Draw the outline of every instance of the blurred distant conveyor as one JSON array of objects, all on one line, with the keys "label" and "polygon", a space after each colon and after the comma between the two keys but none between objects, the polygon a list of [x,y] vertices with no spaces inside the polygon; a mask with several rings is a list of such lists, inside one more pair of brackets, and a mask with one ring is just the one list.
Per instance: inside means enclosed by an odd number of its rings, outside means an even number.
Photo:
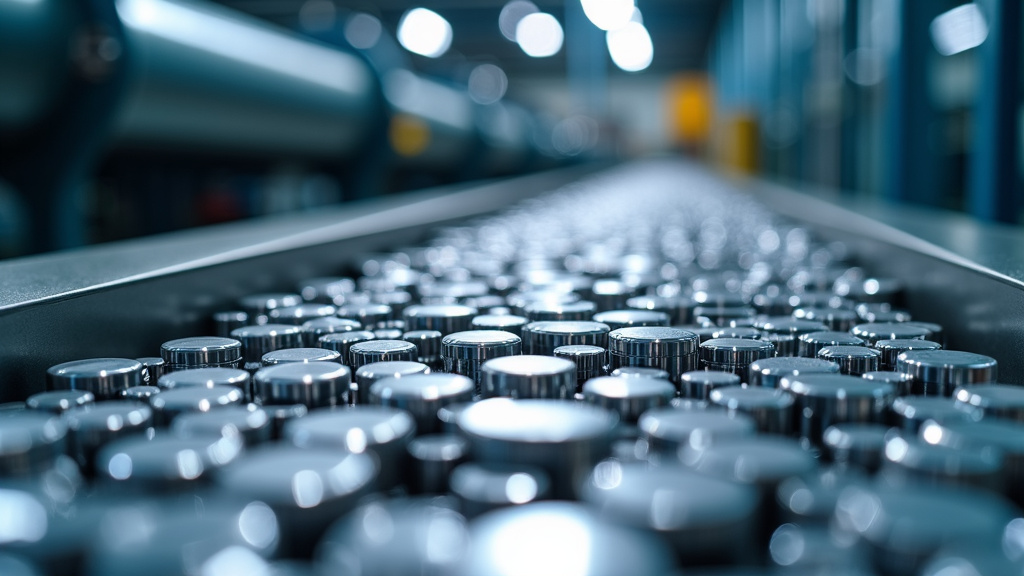
[{"label": "blurred distant conveyor", "polygon": [[409,169],[458,174],[456,180],[522,172],[536,163],[532,118],[524,108],[506,103],[484,106],[472,102],[464,88],[427,78],[406,69],[381,70],[356,51],[323,43],[210,3],[188,0],[32,0],[0,0],[0,176],[29,202],[36,247],[43,249],[74,246],[83,243],[83,184],[105,153],[127,150],[209,157],[314,161],[340,167],[350,196],[372,195],[383,171]]}]

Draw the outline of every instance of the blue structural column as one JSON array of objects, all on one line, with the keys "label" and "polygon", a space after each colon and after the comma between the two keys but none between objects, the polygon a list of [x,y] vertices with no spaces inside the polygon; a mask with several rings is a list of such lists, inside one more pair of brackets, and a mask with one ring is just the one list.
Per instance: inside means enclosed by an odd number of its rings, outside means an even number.
[{"label": "blue structural column", "polygon": [[[853,192],[858,186],[857,176],[858,154],[857,147],[859,126],[863,119],[860,88],[852,81],[849,75],[844,72],[842,79],[842,109],[840,123],[841,136],[840,149],[840,176],[839,181],[841,192]],[[858,28],[860,12],[860,0],[845,0],[844,18],[841,30],[842,61],[846,64],[846,60],[858,47]]]},{"label": "blue structural column", "polygon": [[607,50],[604,39],[605,34],[588,20],[583,10],[580,0],[565,0],[565,44],[568,82],[573,105],[590,114],[600,116],[606,112],[607,74]]},{"label": "blue structural column", "polygon": [[979,49],[980,78],[974,114],[974,133],[969,166],[968,208],[976,216],[983,219],[1014,223],[1018,221],[1022,204],[1021,178],[1018,169],[1020,142],[1018,135],[1018,111],[1021,100],[1021,32],[1022,0],[979,0],[977,3],[985,15],[989,30],[988,36]]},{"label": "blue structural column", "polygon": [[938,205],[942,202],[943,192],[939,186],[942,166],[935,151],[936,145],[931,140],[937,136],[937,117],[928,90],[927,60],[935,55],[929,32],[930,24],[945,4],[934,0],[892,0],[895,6],[899,40],[892,50],[887,78],[887,108],[882,140],[885,147],[885,176],[882,195],[893,200]]}]

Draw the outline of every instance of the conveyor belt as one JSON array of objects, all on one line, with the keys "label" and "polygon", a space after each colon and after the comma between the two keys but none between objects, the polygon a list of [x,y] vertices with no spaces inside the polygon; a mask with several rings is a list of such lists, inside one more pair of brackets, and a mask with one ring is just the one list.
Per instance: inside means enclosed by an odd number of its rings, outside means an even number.
[{"label": "conveyor belt", "polygon": [[365,574],[653,576],[731,567],[735,576],[1020,574],[1024,561],[1020,509],[1024,494],[1024,390],[1018,357],[1022,273],[986,247],[1015,240],[1013,230],[987,230],[961,218],[834,198],[829,201],[758,181],[731,182],[697,165],[679,160],[654,160],[608,167],[588,166],[344,205],[335,209],[132,241],[0,263],[0,364],[3,400],[0,416],[0,573],[34,575],[25,558],[49,574],[76,576],[284,574]]},{"label": "conveyor belt", "polygon": [[[167,338],[203,332],[208,316],[246,293],[291,288],[300,278],[335,273],[349,265],[357,252],[385,249],[423,239],[435,226],[499,210],[521,199],[557,189],[597,170],[598,166],[570,168],[531,176],[440,188],[399,196],[358,202],[311,213],[215,227],[0,263],[4,289],[0,296],[0,377],[4,383],[0,398],[11,401],[43,388],[42,373],[49,366],[69,357],[146,355]],[[782,186],[754,181],[738,183],[740,188],[778,212],[807,223],[824,236],[849,242],[872,272],[902,279],[908,288],[906,306],[919,318],[942,318],[952,348],[986,352],[998,358],[1002,375],[1014,381],[1024,381],[1024,357],[1017,352],[1024,340],[1024,243],[1018,230],[981,225],[965,217],[942,212],[846,200],[838,196],[803,194]]]}]

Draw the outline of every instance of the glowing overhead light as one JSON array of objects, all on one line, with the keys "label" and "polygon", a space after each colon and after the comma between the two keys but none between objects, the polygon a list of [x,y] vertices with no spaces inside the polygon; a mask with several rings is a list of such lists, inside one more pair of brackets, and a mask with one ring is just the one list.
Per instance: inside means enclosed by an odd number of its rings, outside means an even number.
[{"label": "glowing overhead light", "polygon": [[382,26],[380,21],[375,16],[365,13],[358,12],[353,14],[347,19],[344,29],[344,35],[347,41],[355,48],[363,50],[369,49],[376,45],[380,38],[382,31]]},{"label": "glowing overhead light", "polygon": [[451,45],[452,37],[452,29],[448,21],[435,12],[424,8],[414,8],[404,14],[399,23],[398,32],[398,39],[402,46],[411,52],[432,58],[438,57],[444,54]]},{"label": "glowing overhead light", "polygon": [[561,49],[564,37],[563,29],[557,19],[549,13],[533,13],[522,18],[516,28],[516,41],[527,55],[537,58],[553,56]]},{"label": "glowing overhead light", "polygon": [[492,64],[482,64],[477,66],[471,71],[468,82],[469,95],[476,102],[482,104],[489,104],[499,101],[504,95],[508,86],[507,76],[501,68]]},{"label": "glowing overhead light", "polygon": [[606,35],[606,40],[610,56],[615,65],[625,71],[634,72],[646,69],[651,63],[653,59],[653,45],[649,33],[642,24],[635,22],[630,22],[625,26],[617,30],[609,31]]},{"label": "glowing overhead light", "polygon": [[984,42],[988,33],[987,23],[984,16],[976,4],[970,3],[959,6],[936,17],[932,22],[930,28],[933,43],[940,54],[947,55],[953,55],[978,46]]},{"label": "glowing overhead light", "polygon": [[596,26],[605,31],[615,30],[623,27],[631,20],[635,7],[634,0],[580,0],[586,17]]},{"label": "glowing overhead light", "polygon": [[499,15],[499,28],[503,36],[510,41],[516,41],[516,28],[520,20],[527,15],[538,12],[539,10],[536,5],[527,0],[512,0],[503,7]]}]

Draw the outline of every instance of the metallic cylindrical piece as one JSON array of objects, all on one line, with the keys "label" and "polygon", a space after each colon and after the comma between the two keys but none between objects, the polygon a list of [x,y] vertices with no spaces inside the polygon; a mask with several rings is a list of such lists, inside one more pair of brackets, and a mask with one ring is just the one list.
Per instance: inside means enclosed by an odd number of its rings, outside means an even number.
[{"label": "metallic cylindrical piece", "polygon": [[686,299],[677,297],[643,296],[639,296],[628,299],[626,302],[627,307],[633,309],[659,311],[668,314],[671,320],[670,324],[673,325],[683,324],[690,321],[689,316],[689,304]]},{"label": "metallic cylindrical piece", "polygon": [[956,388],[953,397],[959,403],[978,408],[985,417],[1012,420],[1024,423],[1024,386],[1005,384],[983,384]]},{"label": "metallic cylindrical piece", "polygon": [[303,347],[304,330],[299,326],[276,324],[265,324],[261,325],[248,326],[234,330],[231,334],[233,338],[241,342],[244,351],[243,355],[246,367],[258,368],[265,354],[279,349]]},{"label": "metallic cylindrical piece", "polygon": [[927,340],[931,333],[925,328],[907,323],[864,323],[855,326],[849,331],[854,335],[864,340],[868,346],[874,346],[879,340],[912,339]]},{"label": "metallic cylindrical piece", "polygon": [[565,401],[494,398],[480,401],[465,409],[458,417],[458,425],[461,433],[470,439],[474,459],[483,462],[496,462],[540,467],[551,475],[555,498],[573,498],[594,465],[610,453],[611,444],[618,419],[614,413],[591,406]]},{"label": "metallic cylindrical piece", "polygon": [[400,290],[392,290],[385,292],[378,292],[373,294],[370,301],[375,304],[381,304],[389,306],[392,311],[392,315],[396,320],[401,317],[402,311],[413,302],[412,295],[408,292]]},{"label": "metallic cylindrical piece", "polygon": [[940,350],[942,347],[939,343],[927,340],[911,339],[890,339],[888,340],[880,340],[874,343],[873,347],[881,352],[879,364],[879,370],[888,370],[892,371],[896,370],[898,357],[901,353],[909,351],[926,350]]},{"label": "metallic cylindrical piece", "polygon": [[667,407],[650,410],[642,415],[638,421],[638,427],[642,438],[647,441],[651,452],[663,455],[667,460],[674,460],[679,449],[690,444],[704,444],[716,442],[735,437],[750,436],[756,434],[756,424],[752,418],[744,414],[731,414],[723,410],[690,410]]},{"label": "metallic cylindrical piece", "polygon": [[472,519],[484,513],[500,508],[525,504],[551,497],[551,478],[543,469],[531,466],[470,461],[459,466],[452,471],[449,484],[451,493],[458,499],[460,512],[468,518]]},{"label": "metallic cylindrical piece", "polygon": [[856,305],[854,309],[863,322],[868,323],[892,323],[908,322],[912,320],[911,314],[907,310],[894,309],[890,303],[861,303]]},{"label": "metallic cylindrical piece", "polygon": [[865,341],[847,332],[827,331],[822,332],[814,332],[801,335],[798,339],[798,356],[802,357],[815,358],[821,349],[828,346],[863,346]]},{"label": "metallic cylindrical piece", "polygon": [[333,521],[355,508],[360,498],[376,488],[378,467],[373,458],[366,454],[326,449],[307,448],[299,451],[284,444],[260,448],[247,454],[235,464],[216,476],[215,482],[225,493],[235,497],[254,499],[266,504],[273,510],[281,527],[281,554],[299,557],[311,555],[315,545]]},{"label": "metallic cylindrical piece", "polygon": [[472,329],[477,330],[497,330],[509,332],[517,336],[521,337],[523,327],[530,321],[523,317],[509,314],[497,315],[490,314],[488,315],[480,315],[473,318],[471,322]]},{"label": "metallic cylindrical piece", "polygon": [[555,348],[568,345],[589,345],[607,348],[609,327],[599,322],[583,321],[546,321],[542,322],[532,322],[523,327],[523,350],[524,354],[543,355],[552,355]]},{"label": "metallic cylindrical piece", "polygon": [[1003,454],[1006,477],[1006,494],[1019,506],[1024,500],[1024,425],[1014,422],[988,418],[980,422],[954,422],[938,423],[933,421],[925,423],[919,431],[919,438],[927,443],[953,447],[965,450],[976,450],[987,448],[999,450]]},{"label": "metallic cylindrical piece", "polygon": [[191,337],[168,341],[161,345],[161,356],[171,370],[217,367],[232,368],[240,368],[243,357],[243,343],[233,338],[209,337]]},{"label": "metallic cylindrical piece", "polygon": [[143,385],[150,385],[155,386],[159,378],[168,372],[172,370],[171,366],[161,357],[144,357],[135,359],[143,365],[143,371],[142,375]]},{"label": "metallic cylindrical piece", "polygon": [[373,383],[369,390],[369,403],[398,408],[408,411],[415,418],[417,433],[428,434],[440,431],[440,423],[437,418],[438,410],[447,405],[472,401],[475,385],[471,379],[456,374],[431,373],[406,375],[380,379]]},{"label": "metallic cylindrical piece", "polygon": [[861,377],[869,380],[876,381],[887,382],[893,385],[896,396],[906,396],[912,394],[911,389],[912,377],[906,374],[900,372],[882,371],[873,371],[862,374]]},{"label": "metallic cylindrical piece", "polygon": [[372,331],[375,337],[377,340],[400,340],[403,334],[402,328],[379,328]]},{"label": "metallic cylindrical piece", "polygon": [[715,325],[720,327],[729,326],[744,326],[753,325],[753,320],[757,314],[754,308],[746,306],[697,306],[692,309],[692,314],[695,321],[707,320]]},{"label": "metallic cylindrical piece", "polygon": [[356,291],[356,285],[353,279],[345,277],[319,277],[305,280],[299,283],[297,287],[300,294],[305,301],[339,305],[344,303],[345,296]]},{"label": "metallic cylindrical piece", "polygon": [[157,495],[192,489],[205,482],[220,469],[236,460],[242,451],[243,443],[239,437],[211,437],[183,439],[167,433],[157,433],[152,439],[147,435],[135,435],[110,442],[100,449],[95,460],[96,475],[110,488],[120,494],[127,491]]},{"label": "metallic cylindrical piece", "polygon": [[369,341],[361,342],[354,344],[349,348],[348,363],[355,370],[364,365],[379,362],[404,361],[411,362],[417,361],[418,353],[416,346],[409,342],[402,340],[383,340],[375,339]]},{"label": "metallic cylindrical piece", "polygon": [[352,374],[349,368],[336,362],[321,362],[315,361],[303,363],[286,363],[259,369],[253,378],[253,390],[254,400],[265,405],[281,405],[302,404],[311,409],[316,408],[343,405],[347,403]]},{"label": "metallic cylindrical piece", "polygon": [[310,410],[304,404],[293,404],[291,405],[272,405],[264,406],[264,409],[268,414],[271,419],[272,429],[272,438],[279,441],[283,436],[283,429],[287,422],[306,416]]},{"label": "metallic cylindrical piece", "polygon": [[79,390],[91,392],[98,400],[118,399],[126,388],[142,385],[142,364],[136,360],[120,358],[94,358],[63,363],[50,367],[47,371],[47,387],[51,390]]},{"label": "metallic cylindrical piece", "polygon": [[774,285],[770,285],[752,297],[751,302],[755,308],[757,313],[770,316],[791,315],[799,301],[799,295]]},{"label": "metallic cylindrical piece", "polygon": [[536,303],[542,305],[543,307],[554,306],[576,302],[580,300],[579,295],[573,292],[569,293],[546,289],[540,289],[538,290],[533,290],[514,292],[507,295],[506,302],[512,313],[516,315],[527,317],[526,307]]},{"label": "metallic cylindrical piece", "polygon": [[869,277],[858,276],[841,277],[833,284],[833,291],[838,295],[860,303],[884,303],[893,304],[897,303],[903,292],[903,282],[897,278]]},{"label": "metallic cylindrical piece", "polygon": [[[765,436],[742,438],[732,438],[719,442],[694,446],[692,442],[678,453],[683,463],[709,476],[742,484],[764,487],[773,495],[779,483],[789,478],[809,475],[817,466],[814,456],[794,440]],[[774,509],[775,503],[770,500],[766,504]]]},{"label": "metallic cylindrical piece", "polygon": [[381,327],[389,320],[393,318],[393,312],[390,306],[383,304],[377,304],[367,303],[365,304],[350,304],[344,305],[338,308],[336,313],[339,318],[353,320],[360,322],[364,328],[369,329]]},{"label": "metallic cylindrical piece", "polygon": [[793,412],[794,398],[787,392],[779,389],[745,386],[718,387],[710,392],[709,398],[712,404],[720,406],[730,412],[746,414],[754,420],[759,432],[770,434],[790,434],[793,429]]},{"label": "metallic cylindrical piece", "polygon": [[608,325],[612,331],[622,328],[631,327],[654,326],[670,326],[670,318],[666,313],[657,311],[628,309],[626,310],[610,310],[594,314],[590,320]]},{"label": "metallic cylindrical piece", "polygon": [[761,331],[751,326],[728,326],[724,327],[717,327],[713,329],[710,339],[727,338],[749,339],[760,340],[762,335]]},{"label": "metallic cylindrical piece", "polygon": [[134,386],[123,391],[122,398],[128,400],[134,400],[148,403],[149,399],[156,394],[157,394],[162,390],[157,386]]},{"label": "metallic cylindrical piece", "polygon": [[443,364],[441,360],[441,340],[444,338],[441,332],[434,330],[417,330],[405,332],[401,339],[412,343],[417,346],[418,354],[417,361],[430,367],[431,370],[439,371],[443,368]]},{"label": "metallic cylindrical piece", "polygon": [[687,564],[704,564],[711,563],[732,564],[753,561],[750,544],[757,528],[759,492],[750,486],[701,475],[675,464],[651,468],[644,463],[622,463],[609,459],[596,466],[583,490],[582,500],[594,506],[605,521],[650,531],[665,537],[672,544],[680,561]]},{"label": "metallic cylindrical piece", "polygon": [[404,377],[431,373],[431,369],[425,364],[419,362],[397,361],[390,361],[366,364],[355,371],[355,389],[349,399],[351,403],[360,404],[369,404],[371,400],[370,391],[374,383],[383,379]]},{"label": "metallic cylindrical piece", "polygon": [[620,280],[610,279],[598,279],[592,284],[590,298],[597,307],[598,312],[621,309],[626,308],[626,304],[629,299],[638,295],[638,289]]},{"label": "metallic cylindrical piece", "polygon": [[457,422],[458,416],[467,408],[473,404],[473,402],[464,402],[447,405],[439,409],[437,413],[437,419],[439,422],[442,433],[459,433]]},{"label": "metallic cylindrical piece", "polygon": [[340,353],[336,351],[323,348],[290,348],[266,353],[263,357],[261,362],[264,367],[290,363],[331,362],[342,363]]},{"label": "metallic cylindrical piece", "polygon": [[655,378],[620,378],[611,376],[594,378],[585,383],[582,390],[584,401],[618,413],[621,420],[627,423],[634,423],[647,410],[667,405],[676,394],[675,386],[671,382]]},{"label": "metallic cylindrical piece", "polygon": [[613,369],[623,366],[635,366],[659,368],[668,372],[673,383],[678,385],[681,374],[698,369],[698,337],[695,333],[677,328],[653,327],[629,327],[616,330],[608,334],[609,368]]},{"label": "metallic cylindrical piece", "polygon": [[840,534],[856,536],[860,542],[866,544],[873,565],[885,576],[920,574],[925,563],[937,552],[948,545],[975,542],[998,542],[1006,526],[1017,513],[1004,499],[980,490],[915,485],[899,487],[874,485],[870,486],[851,486],[840,495],[834,517],[835,526]]},{"label": "metallic cylindrical piece", "polygon": [[[212,319],[214,329],[213,332],[218,337],[225,338],[229,338],[232,331],[250,324],[249,313],[242,311],[221,311],[213,314]],[[251,323],[255,324],[255,318]]]},{"label": "metallic cylindrical piece", "polygon": [[469,454],[469,442],[458,434],[428,434],[419,436],[410,442],[407,449],[411,462],[411,479],[410,491],[417,494],[443,494],[449,492],[449,479],[454,469],[466,461]]},{"label": "metallic cylindrical piece", "polygon": [[930,322],[925,322],[913,320],[907,322],[907,324],[924,328],[930,333],[926,339],[937,342],[944,348],[946,345],[945,331],[942,325]]},{"label": "metallic cylindrical piece", "polygon": [[801,438],[814,445],[821,445],[823,431],[831,425],[845,422],[882,423],[895,395],[893,387],[889,383],[875,382],[852,376],[831,374],[808,374],[797,376],[786,376],[780,382],[780,388],[793,394],[795,401],[794,410],[797,421],[796,426]]},{"label": "metallic cylindrical piece", "polygon": [[988,356],[969,352],[950,350],[903,351],[897,358],[897,371],[910,375],[913,379],[911,387],[914,394],[951,396],[956,387],[997,382],[997,360]]},{"label": "metallic cylindrical piece", "polygon": [[481,365],[481,395],[486,398],[500,396],[515,398],[538,398],[561,399],[572,398],[576,387],[576,368],[572,361],[551,356],[522,355],[502,357],[490,360]]},{"label": "metallic cylindrical piece", "polygon": [[508,332],[497,330],[471,330],[447,335],[442,340],[441,356],[445,372],[463,375],[471,379],[479,388],[481,380],[480,368],[483,363],[494,358],[518,355],[522,353],[522,342],[519,336]]},{"label": "metallic cylindrical piece", "polygon": [[529,322],[558,321],[589,321],[597,312],[597,307],[595,303],[588,301],[562,302],[551,302],[542,300],[528,303],[524,308],[524,314]]},{"label": "metallic cylindrical piece", "polygon": [[599,377],[604,375],[607,352],[604,348],[586,345],[571,345],[558,347],[554,351],[554,356],[572,361],[576,366],[576,392],[580,392],[585,382],[590,379]]},{"label": "metallic cylindrical piece", "polygon": [[472,319],[478,313],[477,309],[460,305],[413,305],[404,309],[402,315],[407,331],[428,330],[439,330],[443,335],[470,330]]},{"label": "metallic cylindrical piece", "polygon": [[859,376],[867,372],[873,372],[879,370],[879,360],[882,353],[878,350],[857,345],[858,346],[827,346],[818,351],[817,358],[833,362],[839,365],[841,374]]},{"label": "metallic cylindrical piece", "polygon": [[370,500],[355,510],[345,515],[331,526],[318,545],[316,552],[316,574],[345,574],[354,566],[359,566],[359,573],[366,575],[450,575],[461,574],[460,567],[467,553],[469,538],[465,519],[450,507],[451,500],[425,497],[421,498],[380,499]]},{"label": "metallic cylindrical piece", "polygon": [[[773,498],[781,511],[781,520],[790,528],[800,528],[804,530],[821,529],[827,530],[839,496],[844,489],[852,484],[860,485],[865,481],[865,477],[854,472],[852,473],[841,467],[824,467],[808,475],[792,477],[781,482]],[[786,530],[781,527],[773,533],[771,547],[772,558],[778,563],[794,568],[801,562],[808,562],[811,558],[791,551],[786,555],[779,547],[781,543],[777,538]],[[851,560],[858,564],[856,556],[852,558],[844,554],[838,558],[828,559],[820,555],[816,567],[826,568],[831,565],[847,567]],[[834,554],[849,545],[816,541],[812,543],[823,547],[819,550],[807,551],[809,555]],[[783,555],[792,557],[794,564],[778,562]],[[859,571],[854,571],[849,576],[860,575]],[[847,574],[846,569],[838,573]]]},{"label": "metallic cylindrical piece", "polygon": [[857,313],[851,310],[828,307],[804,307],[793,310],[792,316],[797,319],[820,322],[826,325],[831,331],[848,332],[857,324],[861,321]]},{"label": "metallic cylindrical piece", "polygon": [[190,386],[167,390],[151,398],[150,403],[154,413],[154,422],[159,425],[167,426],[180,414],[195,412],[204,412],[228,406],[241,404],[244,398],[243,392],[238,387],[217,385],[212,387],[198,386]]},{"label": "metallic cylindrical piece", "polygon": [[816,358],[792,357],[777,357],[754,361],[749,368],[749,384],[753,386],[759,386],[771,388],[779,388],[782,378],[789,376],[798,376],[810,374],[839,374],[840,368],[836,363]]},{"label": "metallic cylindrical piece", "polygon": [[734,373],[744,381],[749,379],[751,363],[775,356],[775,345],[771,341],[731,338],[714,338],[704,342],[700,346],[700,353],[701,367],[707,370],[730,372]]},{"label": "metallic cylindrical piece", "polygon": [[267,412],[258,406],[251,404],[246,406],[233,406],[210,412],[200,412],[180,415],[172,424],[172,432],[179,437],[186,438],[233,436],[240,437],[248,448],[270,441],[272,434],[272,422]]},{"label": "metallic cylindrical piece", "polygon": [[785,480],[794,477],[804,477],[813,473],[817,465],[815,458],[809,451],[802,449],[797,441],[777,436],[759,436],[757,437],[733,438],[719,442],[695,446],[691,443],[679,451],[679,457],[684,464],[705,475],[757,488],[761,493],[760,525],[757,531],[758,540],[766,545],[772,531],[781,523],[779,518],[780,512],[774,500],[780,484]]},{"label": "metallic cylindrical piece", "polygon": [[8,479],[29,477],[40,474],[53,467],[55,462],[66,450],[67,427],[60,417],[48,413],[32,411],[23,411],[0,417],[0,478]]},{"label": "metallic cylindrical piece", "polygon": [[[464,562],[464,574],[502,574],[508,576],[522,576],[542,574],[552,569],[552,558],[557,558],[557,566],[573,566],[576,576],[596,576],[604,574],[628,574],[632,576],[655,576],[671,572],[674,562],[671,549],[665,542],[635,529],[602,520],[592,506],[569,502],[537,502],[521,506],[511,507],[485,515],[472,524],[470,535],[471,546]],[[589,546],[567,546],[560,536],[571,534],[576,541],[587,542]],[[532,552],[524,555],[524,547]],[[565,571],[555,569],[560,575]]]},{"label": "metallic cylindrical piece", "polygon": [[709,398],[712,390],[726,386],[740,386],[741,378],[732,372],[705,370],[686,372],[680,378],[681,386],[680,391],[681,397],[705,400]]},{"label": "metallic cylindrical piece", "polygon": [[955,402],[953,399],[939,396],[911,396],[898,397],[894,400],[891,407],[892,424],[909,433],[916,434],[923,424],[928,421],[933,421],[941,424],[957,422],[976,423],[983,417],[982,412],[976,407]]},{"label": "metallic cylindrical piece", "polygon": [[306,321],[302,324],[302,328],[305,333],[303,339],[305,347],[313,347],[318,345],[320,337],[329,334],[341,332],[359,331],[363,328],[361,323],[355,320],[336,318],[338,317],[324,317]]},{"label": "metallic cylindrical piece", "polygon": [[69,410],[64,417],[68,432],[68,452],[88,476],[94,473],[93,465],[96,453],[101,447],[109,442],[129,435],[143,433],[153,426],[153,410],[147,405],[139,402],[105,401]]},{"label": "metallic cylindrical piece", "polygon": [[359,330],[357,331],[350,331],[327,334],[319,338],[317,346],[338,352],[343,363],[347,364],[351,362],[350,356],[349,352],[354,345],[374,340],[377,337],[370,331]]},{"label": "metallic cylindrical piece", "polygon": [[883,424],[871,423],[842,423],[828,427],[823,434],[823,445],[830,459],[839,466],[863,471],[869,473],[873,473],[881,467],[886,440],[896,431]]},{"label": "metallic cylindrical piece", "polygon": [[613,369],[609,374],[610,376],[627,378],[634,377],[641,377],[658,378],[666,380],[670,380],[670,376],[668,372],[659,368],[644,367],[638,366],[623,366]]},{"label": "metallic cylindrical piece", "polygon": [[250,376],[247,371],[234,368],[198,368],[200,369],[183,370],[172,372],[162,377],[157,384],[161,390],[168,390],[192,387],[199,387],[210,388],[216,386],[229,386],[237,388],[246,396],[250,395]]},{"label": "metallic cylindrical piece", "polygon": [[239,300],[239,307],[243,310],[248,313],[250,322],[259,323],[255,318],[259,316],[266,316],[270,310],[283,307],[296,306],[303,302],[302,298],[299,294],[287,293],[266,293],[246,296]]},{"label": "metallic cylindrical piece", "polygon": [[300,305],[277,308],[269,311],[268,315],[268,319],[270,323],[297,325],[301,326],[306,322],[314,319],[334,317],[338,309],[335,306],[328,304],[305,303]]},{"label": "metallic cylindrical piece", "polygon": [[26,399],[25,404],[27,408],[57,414],[61,414],[71,409],[94,403],[96,399],[94,393],[83,390],[56,390],[33,394]]},{"label": "metallic cylindrical piece", "polygon": [[924,484],[967,486],[974,486],[1000,493],[1004,491],[1006,483],[1003,473],[1003,456],[1001,451],[990,446],[963,448],[928,443],[913,437],[909,438],[895,436],[887,440],[884,452],[884,461],[880,473],[889,484],[919,485]]},{"label": "metallic cylindrical piece", "polygon": [[285,425],[283,433],[285,440],[300,448],[328,449],[353,453],[372,452],[379,458],[380,472],[378,488],[386,490],[399,485],[404,477],[406,447],[415,435],[416,425],[412,416],[407,411],[396,408],[383,406],[358,406],[334,411],[317,411],[289,422]]},{"label": "metallic cylindrical piece", "polygon": [[816,321],[795,319],[789,316],[780,316],[776,317],[769,317],[754,324],[763,332],[762,339],[772,342],[776,345],[776,356],[798,356],[798,340],[800,336],[810,333],[827,331],[828,327],[822,323]]}]

